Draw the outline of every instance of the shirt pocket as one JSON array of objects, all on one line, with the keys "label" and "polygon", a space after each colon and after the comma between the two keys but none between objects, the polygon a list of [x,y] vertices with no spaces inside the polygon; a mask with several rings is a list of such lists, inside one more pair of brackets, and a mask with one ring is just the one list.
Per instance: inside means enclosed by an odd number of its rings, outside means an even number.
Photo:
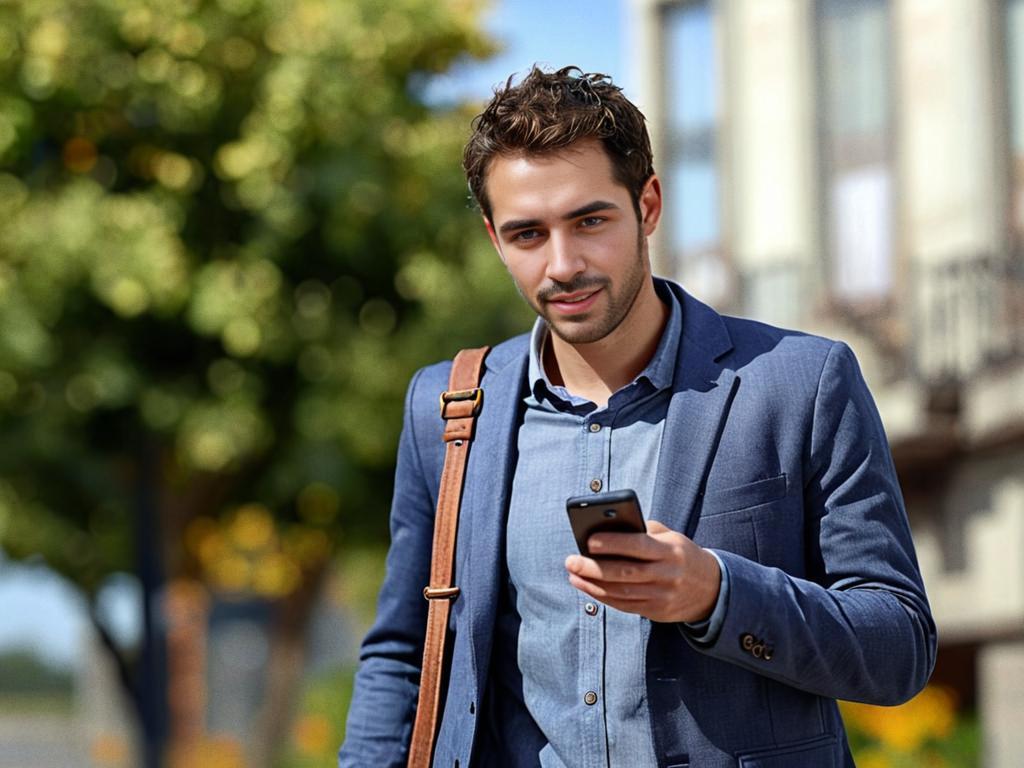
[{"label": "shirt pocket", "polygon": [[769,503],[785,497],[787,489],[787,475],[784,473],[779,475],[728,488],[705,491],[703,501],[701,515],[705,517],[743,510]]}]

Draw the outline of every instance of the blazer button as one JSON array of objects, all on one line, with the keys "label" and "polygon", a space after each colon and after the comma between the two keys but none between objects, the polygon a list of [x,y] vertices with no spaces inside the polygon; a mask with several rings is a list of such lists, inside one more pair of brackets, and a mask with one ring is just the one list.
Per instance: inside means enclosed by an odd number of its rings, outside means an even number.
[{"label": "blazer button", "polygon": [[774,648],[768,645],[764,640],[760,639],[749,633],[744,633],[740,638],[740,645],[743,650],[757,659],[767,661],[771,660],[774,652]]}]

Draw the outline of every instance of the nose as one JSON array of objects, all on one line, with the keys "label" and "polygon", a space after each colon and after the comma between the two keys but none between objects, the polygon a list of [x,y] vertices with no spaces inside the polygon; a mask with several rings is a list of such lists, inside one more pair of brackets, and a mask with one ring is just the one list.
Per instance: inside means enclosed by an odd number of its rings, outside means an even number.
[{"label": "nose", "polygon": [[560,234],[552,233],[548,244],[549,248],[547,263],[546,278],[559,283],[566,283],[571,282],[572,278],[585,271],[586,263],[578,249],[579,245],[574,243],[572,238]]}]

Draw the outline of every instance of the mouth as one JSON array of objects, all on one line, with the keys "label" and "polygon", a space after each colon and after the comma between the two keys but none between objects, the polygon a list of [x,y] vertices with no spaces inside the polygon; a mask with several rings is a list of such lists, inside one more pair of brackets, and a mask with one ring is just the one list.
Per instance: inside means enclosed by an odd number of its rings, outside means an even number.
[{"label": "mouth", "polygon": [[560,294],[547,299],[547,304],[561,315],[571,315],[583,313],[591,308],[602,288],[593,289],[564,294]]}]

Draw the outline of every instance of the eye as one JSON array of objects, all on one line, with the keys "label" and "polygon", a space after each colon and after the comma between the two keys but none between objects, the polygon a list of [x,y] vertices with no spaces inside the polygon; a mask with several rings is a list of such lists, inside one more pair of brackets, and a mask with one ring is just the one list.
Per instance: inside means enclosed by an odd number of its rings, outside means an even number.
[{"label": "eye", "polygon": [[535,229],[528,229],[515,233],[511,239],[514,242],[524,243],[534,241],[541,237],[541,233]]},{"label": "eye", "polygon": [[587,216],[580,221],[581,225],[585,228],[589,228],[597,226],[606,221],[606,217],[596,216]]}]

